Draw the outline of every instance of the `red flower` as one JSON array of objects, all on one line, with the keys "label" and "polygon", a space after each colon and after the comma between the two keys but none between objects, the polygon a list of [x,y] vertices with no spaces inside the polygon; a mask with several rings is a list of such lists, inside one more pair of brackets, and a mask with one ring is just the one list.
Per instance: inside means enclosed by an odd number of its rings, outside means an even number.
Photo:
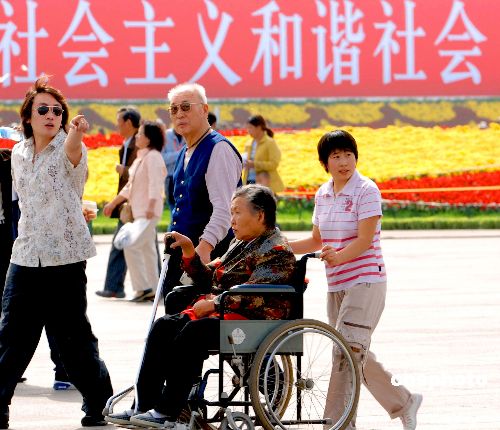
[{"label": "red flower", "polygon": [[[500,171],[492,172],[465,172],[435,177],[424,177],[413,179],[407,179],[399,178],[379,183],[378,185],[382,192],[384,198],[391,200],[400,200],[443,203],[447,203],[452,205],[475,204],[500,204],[500,189],[484,190],[479,189],[475,190],[474,187],[492,186],[500,187]],[[441,190],[430,191],[422,190],[422,192],[414,191],[406,193],[396,193],[384,192],[384,190],[411,189],[418,189],[420,188],[460,188],[457,190]]]}]

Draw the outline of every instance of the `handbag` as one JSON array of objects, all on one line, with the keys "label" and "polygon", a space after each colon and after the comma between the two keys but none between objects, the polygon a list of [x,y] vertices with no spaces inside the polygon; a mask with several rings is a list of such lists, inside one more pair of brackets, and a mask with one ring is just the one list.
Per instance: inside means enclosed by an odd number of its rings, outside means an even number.
[{"label": "handbag", "polygon": [[[124,224],[128,223],[132,223],[134,220],[133,214],[132,212],[132,208],[129,201],[125,201],[121,206],[119,210],[119,217],[120,221]],[[139,167],[143,160],[143,158],[140,159],[136,161],[138,161],[137,167],[135,169],[133,177],[130,180],[131,185],[130,186],[130,195],[132,195],[132,193],[133,181],[135,177],[135,173]],[[133,166],[136,162],[135,160]]]},{"label": "handbag", "polygon": [[152,221],[148,219],[144,218],[139,218],[133,222],[125,223],[120,229],[113,240],[114,247],[120,250],[134,245],[137,240],[141,237],[145,230]]},{"label": "handbag", "polygon": [[124,224],[135,221],[134,220],[134,219],[131,205],[127,202],[126,202],[121,205],[120,209],[119,214],[120,221]]}]

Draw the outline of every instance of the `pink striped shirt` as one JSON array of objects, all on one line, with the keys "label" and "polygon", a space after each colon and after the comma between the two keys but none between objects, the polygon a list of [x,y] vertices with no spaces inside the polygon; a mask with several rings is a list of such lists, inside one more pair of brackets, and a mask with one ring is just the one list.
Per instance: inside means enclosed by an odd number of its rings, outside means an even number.
[{"label": "pink striped shirt", "polygon": [[[344,248],[358,237],[358,221],[375,216],[382,216],[380,191],[373,181],[363,176],[356,170],[341,192],[336,197],[333,190],[333,179],[322,185],[317,192],[315,198],[315,206],[312,218],[312,223],[319,228],[323,245],[327,244],[339,250]],[[360,283],[376,283],[386,281],[386,273],[380,243],[381,220],[379,218],[371,247],[356,258],[341,265],[333,267],[325,264],[329,292],[341,291]]]}]

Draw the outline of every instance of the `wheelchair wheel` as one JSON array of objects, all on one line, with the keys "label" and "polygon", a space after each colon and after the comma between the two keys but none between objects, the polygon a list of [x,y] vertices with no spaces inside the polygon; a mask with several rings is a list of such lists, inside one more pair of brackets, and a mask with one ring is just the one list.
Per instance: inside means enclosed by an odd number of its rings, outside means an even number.
[{"label": "wheelchair wheel", "polygon": [[[250,398],[248,384],[250,374],[250,370],[253,366],[253,362],[255,354],[248,354],[244,359],[244,369],[242,374],[235,368],[230,365],[230,356],[223,360],[222,367],[219,367],[218,359],[213,356],[206,360],[204,367],[204,373],[209,369],[219,368],[222,374],[222,391],[226,393],[230,399],[230,406],[234,413],[248,413],[248,408],[234,403],[239,402],[249,401]],[[293,369],[290,357],[285,355],[277,355],[272,358],[270,369],[272,375],[275,371],[278,376],[272,379],[276,381],[281,381],[274,398],[275,411],[279,415],[283,414],[286,409],[291,397],[290,385],[293,378]],[[203,398],[209,402],[214,402],[218,400],[218,373],[209,377],[207,386],[203,394]],[[206,418],[211,417],[215,417],[222,407],[218,406],[205,406],[202,404],[196,404],[201,416]],[[260,387],[263,393],[264,379],[263,373],[260,378]],[[243,387],[238,386],[243,379]]]},{"label": "wheelchair wheel", "polygon": [[[276,414],[281,417],[287,409],[292,393],[291,389],[293,378],[293,370],[292,361],[289,355],[273,355],[275,356],[266,355],[263,360],[265,364],[269,363],[269,371],[266,377],[265,370],[266,366],[262,366],[258,376],[259,380],[259,391],[262,395],[267,390],[270,395],[270,401]],[[252,377],[257,377],[250,372],[250,381],[252,381]],[[248,384],[251,386],[251,382]]]},{"label": "wheelchair wheel", "polygon": [[[267,336],[257,351],[252,367],[249,381],[251,402],[259,424],[267,430],[274,430],[278,427],[284,430],[299,428],[341,430],[345,429],[353,417],[358,403],[360,387],[358,369],[349,346],[339,333],[328,325],[320,321],[303,319],[286,323],[276,329]],[[285,381],[277,380],[277,374],[273,369],[273,364],[278,357],[289,357],[293,373],[292,378],[284,388]],[[281,392],[286,392],[289,400],[284,411],[279,411],[276,407],[276,397]]]},{"label": "wheelchair wheel", "polygon": [[253,422],[249,416],[243,413],[238,412],[234,412],[232,415],[232,419],[234,423],[234,427],[230,422],[226,416],[222,421],[219,430],[254,430],[254,426]]}]

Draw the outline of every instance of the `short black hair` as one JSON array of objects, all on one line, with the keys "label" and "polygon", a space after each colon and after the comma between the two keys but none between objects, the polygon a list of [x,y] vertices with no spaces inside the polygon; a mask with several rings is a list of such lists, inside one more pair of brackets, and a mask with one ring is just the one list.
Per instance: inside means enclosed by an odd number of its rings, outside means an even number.
[{"label": "short black hair", "polygon": [[264,214],[264,223],[268,229],[276,227],[276,214],[277,204],[275,196],[271,189],[265,186],[256,184],[248,184],[239,188],[233,193],[232,200],[239,197],[245,198],[255,213],[262,211]]},{"label": "short black hair", "polygon": [[149,139],[150,143],[149,143],[148,147],[161,151],[163,147],[165,142],[165,138],[162,126],[155,121],[146,121],[141,125],[143,128],[145,137]]},{"label": "short black hair", "polygon": [[317,145],[317,149],[319,160],[328,173],[328,160],[330,155],[336,150],[348,151],[354,153],[356,161],[358,158],[358,152],[356,140],[354,138],[350,133],[344,130],[334,130],[323,135],[320,139]]},{"label": "short black hair", "polygon": [[208,113],[207,117],[209,125],[212,126],[217,122],[217,118],[215,114],[212,112],[208,112]]},{"label": "short black hair", "polygon": [[137,129],[139,128],[141,120],[141,116],[139,112],[139,111],[134,108],[130,107],[123,107],[118,110],[118,113],[122,115],[123,122],[124,121],[130,120],[133,127]]}]

